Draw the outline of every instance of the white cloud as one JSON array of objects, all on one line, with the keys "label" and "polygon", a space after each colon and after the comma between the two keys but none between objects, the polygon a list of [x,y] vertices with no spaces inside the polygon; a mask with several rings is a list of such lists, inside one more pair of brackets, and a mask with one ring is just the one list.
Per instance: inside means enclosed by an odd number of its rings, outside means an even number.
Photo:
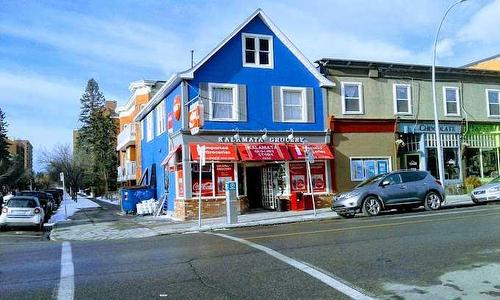
[{"label": "white cloud", "polygon": [[500,0],[496,0],[485,6],[476,13],[470,20],[460,31],[458,34],[458,39],[463,42],[491,44],[495,45],[498,51],[500,51]]}]

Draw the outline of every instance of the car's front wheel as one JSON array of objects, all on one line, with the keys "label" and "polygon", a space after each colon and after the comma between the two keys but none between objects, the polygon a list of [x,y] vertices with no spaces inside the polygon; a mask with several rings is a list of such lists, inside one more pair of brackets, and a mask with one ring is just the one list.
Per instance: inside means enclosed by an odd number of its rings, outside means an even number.
[{"label": "car's front wheel", "polygon": [[438,210],[441,206],[441,199],[439,195],[435,192],[431,191],[426,196],[424,202],[424,206],[426,210]]},{"label": "car's front wheel", "polygon": [[381,211],[382,209],[382,205],[380,201],[380,200],[373,196],[369,196],[364,200],[362,208],[364,214],[370,216],[374,216],[378,215]]}]

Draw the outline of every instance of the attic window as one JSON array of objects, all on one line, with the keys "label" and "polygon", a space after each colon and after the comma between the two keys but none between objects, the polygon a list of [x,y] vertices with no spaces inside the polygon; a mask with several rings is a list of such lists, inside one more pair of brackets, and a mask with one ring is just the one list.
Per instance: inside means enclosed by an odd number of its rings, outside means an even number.
[{"label": "attic window", "polygon": [[243,66],[247,67],[268,68],[273,68],[273,43],[272,36],[264,35],[249,34],[243,33],[242,36],[242,46]]}]

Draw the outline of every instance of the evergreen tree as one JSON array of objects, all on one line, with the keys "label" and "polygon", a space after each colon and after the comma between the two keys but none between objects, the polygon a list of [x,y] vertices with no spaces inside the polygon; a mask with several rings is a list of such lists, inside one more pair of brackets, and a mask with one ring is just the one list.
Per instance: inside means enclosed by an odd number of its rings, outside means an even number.
[{"label": "evergreen tree", "polygon": [[6,161],[10,158],[10,154],[8,150],[10,144],[9,143],[7,137],[7,127],[8,125],[5,119],[5,114],[0,107],[0,161]]},{"label": "evergreen tree", "polygon": [[89,124],[91,116],[95,111],[100,110],[104,107],[105,103],[105,99],[104,95],[100,92],[98,83],[92,78],[87,82],[87,85],[85,91],[80,100],[81,104],[81,110],[80,114],[79,121],[83,123],[84,126]]}]

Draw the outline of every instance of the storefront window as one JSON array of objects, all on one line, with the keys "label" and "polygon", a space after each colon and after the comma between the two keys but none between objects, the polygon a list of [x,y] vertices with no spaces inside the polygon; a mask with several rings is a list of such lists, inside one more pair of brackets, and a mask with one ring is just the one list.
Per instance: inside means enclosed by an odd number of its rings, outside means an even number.
[{"label": "storefront window", "polygon": [[[213,196],[212,168],[212,164],[208,164],[202,167],[201,190],[201,196]],[[192,196],[199,196],[200,191],[199,176],[199,163],[192,163]]]},{"label": "storefront window", "polygon": [[[310,190],[308,188],[309,184],[309,180],[307,176],[307,168],[306,163],[289,163],[290,177],[290,188],[291,192],[298,192],[296,191],[306,192]],[[311,170],[312,184],[314,188],[314,192],[326,192],[326,170],[324,162],[315,162],[310,165]]]},{"label": "storefront window", "polygon": [[495,149],[482,149],[481,151],[483,167],[483,177],[496,177],[498,174],[498,166],[497,153]]},{"label": "storefront window", "polygon": [[215,164],[215,173],[216,191],[216,195],[219,196],[224,196],[225,194],[225,183],[228,181],[233,181],[234,179],[234,164],[230,163],[219,163]]},{"label": "storefront window", "polygon": [[389,163],[389,159],[365,158],[351,158],[351,181],[362,181],[377,175],[386,173],[390,171]]},{"label": "storefront window", "polygon": [[445,179],[448,180],[452,180],[459,179],[460,174],[460,170],[458,156],[458,149],[456,148],[445,148],[443,149],[443,153],[445,168]]},{"label": "storefront window", "polygon": [[480,157],[480,150],[476,148],[470,148],[465,151],[466,172],[466,177],[475,176],[475,177],[479,177],[481,176]]}]

